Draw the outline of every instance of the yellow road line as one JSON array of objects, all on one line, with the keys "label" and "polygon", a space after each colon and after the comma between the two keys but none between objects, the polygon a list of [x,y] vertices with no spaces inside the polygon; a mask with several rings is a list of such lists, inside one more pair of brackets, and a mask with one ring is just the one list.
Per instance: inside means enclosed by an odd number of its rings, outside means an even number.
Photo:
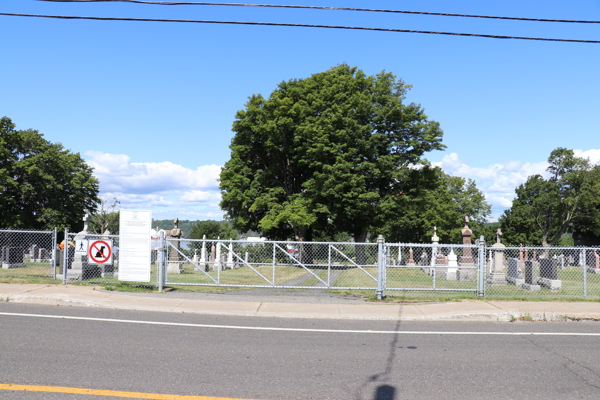
[{"label": "yellow road line", "polygon": [[26,385],[0,384],[0,390],[25,391],[45,392],[64,393],[89,395],[108,396],[126,398],[161,400],[245,400],[243,399],[238,399],[215,397],[198,396],[178,395],[174,395],[151,393],[129,392],[105,390],[65,387]]}]

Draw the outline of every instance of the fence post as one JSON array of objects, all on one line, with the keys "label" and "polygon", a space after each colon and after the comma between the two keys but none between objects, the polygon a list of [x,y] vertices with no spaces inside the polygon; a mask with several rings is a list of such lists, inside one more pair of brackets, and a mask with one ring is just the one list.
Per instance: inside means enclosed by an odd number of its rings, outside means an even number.
[{"label": "fence post", "polygon": [[164,289],[164,268],[163,268],[165,256],[164,257],[165,241],[165,233],[162,229],[160,232],[159,247],[158,252],[159,258],[157,263],[158,275],[158,291],[163,293]]},{"label": "fence post", "polygon": [[482,234],[479,241],[479,255],[478,259],[479,267],[479,289],[477,295],[480,296],[485,296],[485,240]]},{"label": "fence post", "polygon": [[328,284],[328,288],[332,287],[331,286],[331,246],[333,245],[329,244],[328,245],[328,281],[327,279]]},{"label": "fence post", "polygon": [[383,235],[379,235],[377,241],[378,246],[377,271],[377,281],[376,297],[379,301],[384,298],[384,287],[383,283],[384,271],[384,239]]},{"label": "fence post", "polygon": [[52,259],[52,278],[56,280],[56,276],[57,256],[57,229],[55,226],[53,233],[53,238]]},{"label": "fence post", "polygon": [[272,260],[273,278],[273,286],[276,286],[276,244],[277,243],[273,242],[272,251]]},{"label": "fence post", "polygon": [[587,258],[587,252],[585,248],[583,251],[583,265],[584,285],[584,298],[587,299],[588,297],[588,286],[587,267],[587,261],[586,256]]},{"label": "fence post", "polygon": [[63,274],[64,284],[67,285],[68,283],[68,252],[69,254],[68,245],[68,228],[65,228],[64,237],[64,242],[63,240],[64,245],[63,250],[64,250],[63,257]]}]

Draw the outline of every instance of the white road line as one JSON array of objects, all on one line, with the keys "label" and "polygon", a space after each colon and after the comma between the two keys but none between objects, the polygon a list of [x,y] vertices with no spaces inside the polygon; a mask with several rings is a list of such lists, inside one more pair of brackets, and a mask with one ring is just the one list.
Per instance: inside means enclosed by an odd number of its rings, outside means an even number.
[{"label": "white road line", "polygon": [[599,337],[600,333],[538,332],[483,332],[461,331],[424,331],[356,330],[292,328],[246,326],[224,325],[198,324],[167,322],[114,319],[66,316],[0,312],[0,315],[9,316],[29,317],[72,320],[103,322],[107,322],[151,325],[174,326],[200,328],[228,329],[247,330],[273,331],[296,332],[333,333],[379,334],[420,335],[494,335],[517,336],[527,335],[540,336],[592,336]]}]

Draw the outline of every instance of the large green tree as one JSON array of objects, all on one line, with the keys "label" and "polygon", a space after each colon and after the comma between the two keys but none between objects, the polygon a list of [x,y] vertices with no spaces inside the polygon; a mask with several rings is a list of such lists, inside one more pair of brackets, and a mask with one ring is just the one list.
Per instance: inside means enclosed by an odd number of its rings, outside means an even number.
[{"label": "large green tree", "polygon": [[207,239],[216,239],[219,237],[222,239],[227,240],[231,239],[236,240],[240,239],[240,235],[228,221],[219,221],[208,220],[204,221],[198,221],[193,226],[189,238],[194,239],[202,239],[205,235]]},{"label": "large green tree", "polygon": [[433,168],[428,166],[419,170],[410,170],[405,181],[405,189],[396,196],[389,196],[382,205],[382,212],[379,217],[382,221],[382,232],[387,240],[393,242],[418,243],[430,243],[434,225],[442,243],[461,243],[460,231],[464,225],[464,215],[468,215],[470,219],[469,225],[473,232],[475,238],[484,233],[483,229],[491,212],[491,206],[487,203],[483,194],[476,186],[473,180],[447,175],[439,167]]},{"label": "large green tree", "polygon": [[60,229],[67,227],[73,230],[80,229],[83,224],[82,219],[86,212],[94,212],[98,203],[99,182],[92,176],[92,168],[88,166],[78,153],[71,153],[61,145],[49,142],[37,130],[16,130],[10,118],[4,117],[0,119],[0,199],[0,225],[4,228],[48,229],[56,227]]},{"label": "large green tree", "polygon": [[599,217],[597,196],[600,196],[600,188],[598,167],[592,168],[588,160],[574,156],[574,151],[564,148],[558,148],[553,150],[548,160],[549,164],[547,171],[551,174],[550,178],[546,179],[539,175],[530,176],[527,181],[516,189],[516,197],[510,209],[505,211],[500,220],[507,242],[511,244],[539,244],[543,246],[556,245],[564,234],[577,231],[579,226],[587,224],[586,229],[593,230]]},{"label": "large green tree", "polygon": [[220,175],[221,205],[239,231],[258,230],[270,238],[310,241],[316,236],[330,236],[336,232],[349,232],[357,242],[365,241],[368,232],[382,227],[382,208],[388,198],[400,194],[405,188],[409,166],[421,163],[421,157],[425,152],[445,148],[441,142],[443,133],[437,122],[429,121],[422,108],[416,104],[403,104],[409,86],[390,73],[382,72],[372,77],[357,68],[343,64],[307,78],[280,83],[267,100],[261,95],[251,95],[244,109],[237,112],[233,127],[234,135],[231,145],[231,158],[225,165]]}]

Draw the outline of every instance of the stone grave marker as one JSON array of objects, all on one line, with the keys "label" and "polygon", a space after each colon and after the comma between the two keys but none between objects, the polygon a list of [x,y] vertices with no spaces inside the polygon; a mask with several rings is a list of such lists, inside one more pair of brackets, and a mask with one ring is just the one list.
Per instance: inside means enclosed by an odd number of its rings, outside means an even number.
[{"label": "stone grave marker", "polygon": [[181,257],[179,253],[180,243],[181,234],[181,230],[178,226],[180,221],[176,217],[173,221],[173,229],[170,230],[169,235],[172,239],[178,239],[172,241],[174,249],[169,252],[168,265],[167,272],[170,273],[180,274],[184,273],[182,265],[180,261]]},{"label": "stone grave marker", "polygon": [[535,267],[534,262],[530,260],[526,260],[524,268],[525,282],[522,287],[527,290],[535,291],[539,291],[540,287],[537,283],[537,271]]},{"label": "stone grave marker", "polygon": [[498,229],[496,235],[497,233],[497,241],[492,247],[494,255],[494,259],[491,273],[488,276],[487,283],[490,285],[502,285],[506,284],[506,277],[504,271],[504,253],[505,245],[501,243],[500,236],[502,236],[501,229]]},{"label": "stone grave marker", "polygon": [[600,274],[600,257],[595,250],[588,250],[586,257],[587,269],[589,273]]},{"label": "stone grave marker", "polygon": [[3,248],[2,267],[4,269],[9,269],[16,268],[25,267],[26,265],[24,261],[24,250],[22,247],[14,246],[7,246]]},{"label": "stone grave marker", "polygon": [[[461,281],[475,281],[476,279],[477,273],[475,268],[459,268],[457,275],[457,279]],[[462,255],[459,262],[460,266],[475,266],[474,261],[472,255],[472,250],[469,246],[462,249]],[[468,225],[469,219],[466,214],[464,217],[465,226],[461,231],[462,236],[464,245],[472,245],[472,232]]]},{"label": "stone grave marker", "polygon": [[557,272],[558,260],[550,258],[546,259],[541,257],[539,261],[540,265],[540,276],[538,279],[538,284],[542,286],[546,287],[552,291],[557,291],[561,289],[562,285],[562,281],[557,279]]},{"label": "stone grave marker", "polygon": [[507,261],[508,265],[507,272],[508,272],[507,281],[508,282],[514,285],[521,286],[526,282],[522,277],[519,271],[520,260],[516,258],[508,258]]}]

